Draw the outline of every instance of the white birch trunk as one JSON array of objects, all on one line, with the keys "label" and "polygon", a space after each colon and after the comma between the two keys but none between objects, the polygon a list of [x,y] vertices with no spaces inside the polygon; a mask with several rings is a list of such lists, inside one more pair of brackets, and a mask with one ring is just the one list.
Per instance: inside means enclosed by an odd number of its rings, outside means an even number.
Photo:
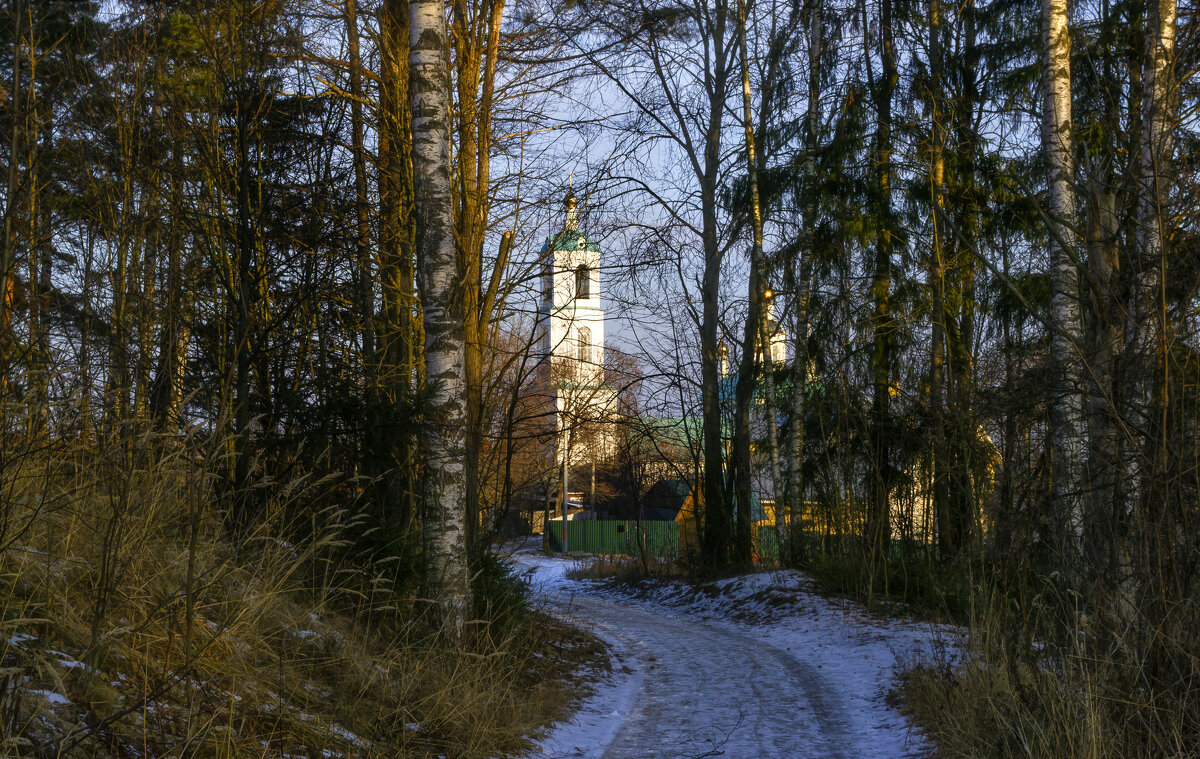
[{"label": "white birch trunk", "polygon": [[1063,542],[1064,566],[1078,566],[1074,562],[1080,543],[1082,524],[1081,459],[1083,408],[1079,380],[1081,375],[1079,289],[1075,244],[1076,198],[1072,182],[1074,173],[1070,49],[1067,0],[1042,0],[1043,61],[1044,65],[1042,129],[1042,141],[1048,167],[1051,299],[1051,356],[1054,373],[1050,419],[1053,514],[1055,537]]},{"label": "white birch trunk", "polygon": [[450,82],[448,68],[448,42],[443,4],[440,0],[412,0],[410,7],[410,75],[412,106],[412,153],[417,234],[416,252],[426,339],[425,356],[429,403],[425,439],[427,456],[422,506],[422,525],[427,593],[441,607],[443,630],[456,637],[461,636],[467,615],[469,594],[464,533],[465,481],[464,473],[465,421],[464,332],[460,297],[456,291],[457,269],[452,212],[450,161]]}]

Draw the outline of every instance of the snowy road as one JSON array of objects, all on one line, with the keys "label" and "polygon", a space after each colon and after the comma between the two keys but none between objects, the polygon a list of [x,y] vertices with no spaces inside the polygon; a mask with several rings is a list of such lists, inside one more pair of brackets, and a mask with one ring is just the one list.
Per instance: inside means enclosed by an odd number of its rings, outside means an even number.
[{"label": "snowy road", "polygon": [[531,575],[534,587],[549,611],[605,640],[614,658],[614,671],[570,722],[558,725],[531,756],[602,759],[685,759],[720,756],[729,759],[805,758],[862,759],[924,756],[930,748],[886,701],[898,657],[931,648],[940,633],[929,626],[871,618],[847,603],[828,600],[807,591],[808,580],[796,572],[753,575],[710,584],[700,589],[682,584],[650,584],[634,595],[600,583],[567,580],[564,575],[572,562],[524,551],[513,556],[516,564]]}]

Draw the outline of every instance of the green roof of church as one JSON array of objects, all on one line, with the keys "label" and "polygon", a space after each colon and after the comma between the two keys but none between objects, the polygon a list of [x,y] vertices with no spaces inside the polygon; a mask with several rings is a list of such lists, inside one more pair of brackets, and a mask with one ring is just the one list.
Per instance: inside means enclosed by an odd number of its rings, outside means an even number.
[{"label": "green roof of church", "polygon": [[[598,244],[580,232],[567,230],[564,229],[555,235],[548,236],[542,252],[552,251],[585,250],[597,253],[600,249]],[[581,237],[585,241],[584,246],[580,247],[578,242]]]},{"label": "green roof of church", "polygon": [[662,442],[682,447],[700,445],[703,439],[702,420],[698,417],[647,417],[636,420],[642,425],[644,434],[657,438]]}]

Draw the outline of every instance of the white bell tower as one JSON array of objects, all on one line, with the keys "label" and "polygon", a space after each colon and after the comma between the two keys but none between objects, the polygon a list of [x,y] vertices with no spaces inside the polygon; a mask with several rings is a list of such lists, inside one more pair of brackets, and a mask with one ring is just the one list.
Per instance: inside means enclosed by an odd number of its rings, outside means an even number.
[{"label": "white bell tower", "polygon": [[[599,245],[579,230],[578,199],[570,189],[563,201],[564,215],[562,228],[548,237],[542,252],[542,290],[539,311],[542,355],[547,364],[555,405],[555,427],[561,438],[557,449],[570,451],[570,464],[606,457],[611,446],[601,426],[615,409],[615,392],[604,381],[605,314],[602,297],[601,252]],[[562,464],[562,453],[555,457]]]}]

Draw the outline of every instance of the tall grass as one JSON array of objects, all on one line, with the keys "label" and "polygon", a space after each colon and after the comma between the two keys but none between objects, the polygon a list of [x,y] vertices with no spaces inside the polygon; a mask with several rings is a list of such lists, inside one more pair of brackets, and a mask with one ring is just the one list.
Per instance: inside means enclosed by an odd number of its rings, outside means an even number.
[{"label": "tall grass", "polygon": [[903,677],[901,692],[906,709],[937,742],[940,756],[985,759],[996,757],[1127,759],[1200,756],[1200,610],[1178,608],[1173,622],[1155,624],[1137,609],[1126,609],[1119,627],[1095,613],[1078,617],[1069,629],[1060,617],[1070,600],[1048,590],[1024,603],[1015,603],[1010,593],[984,592],[970,625],[965,651],[913,663]]},{"label": "tall grass", "polygon": [[0,470],[0,753],[71,757],[492,756],[520,750],[543,723],[561,716],[577,692],[566,680],[580,661],[598,662],[598,645],[530,611],[521,584],[496,563],[479,568],[481,620],[464,643],[450,644],[423,624],[412,588],[397,583],[394,560],[357,560],[352,539],[368,529],[348,499],[355,489],[348,480],[308,480],[256,484],[263,519],[231,530],[220,505],[228,501],[212,473],[220,470],[217,451],[207,440],[115,435],[98,447],[6,444]]}]

